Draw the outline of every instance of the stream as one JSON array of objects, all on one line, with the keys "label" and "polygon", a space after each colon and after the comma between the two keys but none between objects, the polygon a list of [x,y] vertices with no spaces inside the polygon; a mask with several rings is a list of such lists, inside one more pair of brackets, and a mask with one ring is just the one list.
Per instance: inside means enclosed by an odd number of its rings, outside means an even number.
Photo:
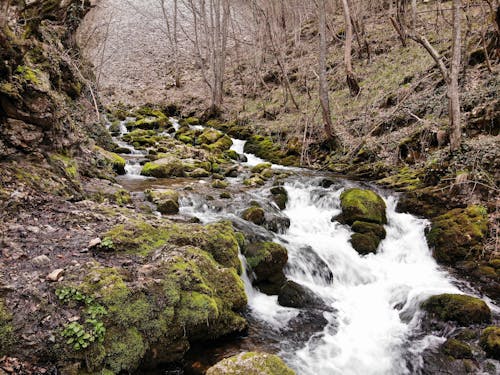
[{"label": "stream", "polygon": [[[279,354],[299,375],[380,375],[417,373],[422,364],[421,354],[425,348],[439,345],[445,339],[420,331],[422,313],[418,306],[429,296],[442,293],[476,293],[466,285],[457,281],[437,265],[427,245],[424,232],[429,222],[409,214],[396,212],[397,194],[368,185],[331,177],[326,173],[274,165],[273,169],[281,169],[289,173],[284,185],[290,198],[285,209],[278,214],[290,219],[290,227],[275,233],[240,219],[239,215],[250,201],[265,202],[271,210],[280,211],[269,202],[269,185],[251,189],[243,187],[241,177],[228,178],[232,201],[206,200],[211,185],[203,179],[156,179],[140,176],[141,163],[146,153],[123,142],[119,136],[114,140],[119,146],[130,148],[131,154],[123,155],[127,160],[126,175],[119,178],[119,182],[133,193],[138,194],[148,188],[169,186],[182,189],[188,182],[194,189],[182,192],[179,217],[195,217],[203,223],[224,219],[233,221],[236,225],[247,225],[255,233],[287,247],[289,260],[285,272],[287,278],[307,287],[323,300],[328,309],[320,312],[281,307],[277,301],[277,296],[268,296],[253,287],[247,271],[242,275],[249,301],[247,315],[250,325],[249,334],[244,337],[222,340],[219,344],[194,346],[188,355],[187,362],[211,365],[216,359],[245,350],[265,350]],[[362,256],[355,251],[349,241],[352,229],[331,219],[340,213],[340,195],[345,188],[365,185],[379,192],[386,202],[388,223],[385,227],[388,236],[381,242],[377,254]],[[254,155],[243,153],[245,141],[234,139],[232,149],[245,157],[241,165],[246,169],[264,161]],[[154,374],[182,374],[201,373],[186,369],[173,372],[165,369]],[[330,187],[322,187],[321,182],[325,177],[334,180]],[[127,132],[123,122],[120,127],[121,135]],[[177,131],[179,125],[175,119],[171,119]]]}]

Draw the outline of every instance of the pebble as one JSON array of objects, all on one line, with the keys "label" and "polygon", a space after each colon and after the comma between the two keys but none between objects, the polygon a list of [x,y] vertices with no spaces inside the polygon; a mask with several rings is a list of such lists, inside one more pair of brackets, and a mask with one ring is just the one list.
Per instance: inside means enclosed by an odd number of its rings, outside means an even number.
[{"label": "pebble", "polygon": [[32,263],[38,266],[42,266],[45,265],[50,264],[50,259],[48,256],[44,255],[40,255],[32,259]]},{"label": "pebble", "polygon": [[64,269],[57,269],[53,271],[48,275],[47,276],[47,280],[50,281],[55,282],[59,280],[62,276],[64,272]]},{"label": "pebble", "polygon": [[94,247],[100,244],[101,243],[101,239],[97,237],[98,238],[95,238],[89,241],[88,246],[89,249]]}]

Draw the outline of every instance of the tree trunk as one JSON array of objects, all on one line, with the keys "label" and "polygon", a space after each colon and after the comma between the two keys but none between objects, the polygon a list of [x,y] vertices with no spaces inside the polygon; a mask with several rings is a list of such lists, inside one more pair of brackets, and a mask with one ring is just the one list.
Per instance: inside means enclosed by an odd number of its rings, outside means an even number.
[{"label": "tree trunk", "polygon": [[460,14],[461,10],[461,0],[453,0],[453,30],[452,53],[452,57],[448,87],[449,110],[450,122],[450,147],[452,152],[460,148],[461,138],[461,115],[460,110],[459,87],[458,80],[461,63],[461,18]]},{"label": "tree trunk", "polygon": [[324,128],[327,139],[332,140],[336,137],[333,132],[333,124],[332,124],[327,80],[326,77],[326,31],[325,0],[320,0],[318,5],[319,27],[319,79],[319,95],[322,113]]},{"label": "tree trunk", "polygon": [[353,32],[352,27],[350,10],[348,0],[342,0],[345,22],[345,40],[344,61],[346,73],[346,80],[352,97],[353,96],[358,96],[360,89],[357,80],[353,72],[352,65],[352,48]]}]

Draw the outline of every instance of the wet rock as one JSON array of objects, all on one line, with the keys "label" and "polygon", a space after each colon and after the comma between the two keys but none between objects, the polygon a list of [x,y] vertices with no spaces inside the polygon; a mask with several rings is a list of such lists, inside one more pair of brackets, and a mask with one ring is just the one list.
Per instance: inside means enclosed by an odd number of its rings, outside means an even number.
[{"label": "wet rock", "polygon": [[260,163],[253,167],[252,166],[251,172],[256,174],[260,174],[261,173],[266,169],[270,168],[273,165],[270,163]]},{"label": "wet rock", "polygon": [[227,177],[231,177],[233,178],[238,176],[239,174],[239,166],[237,165],[233,165],[226,170],[224,174]]},{"label": "wet rock", "polygon": [[416,373],[423,375],[450,374],[458,375],[477,374],[479,370],[477,362],[471,359],[457,359],[449,355],[442,352],[442,350],[436,349],[428,349],[423,352],[421,360],[422,360],[422,367]]},{"label": "wet rock", "polygon": [[247,260],[247,264],[252,270],[255,276],[254,284],[258,286],[265,294],[278,294],[286,279],[284,274],[283,269],[287,262],[288,256],[286,248],[274,242],[259,242],[250,244],[244,247],[243,252]]},{"label": "wet rock", "polygon": [[312,290],[293,281],[287,280],[281,288],[280,292],[278,296],[278,303],[282,306],[286,307],[301,308],[319,308],[324,307],[324,303]]},{"label": "wet rock", "polygon": [[145,193],[146,198],[157,206],[158,211],[163,214],[168,215],[177,214],[179,211],[179,194],[175,190],[167,189],[162,190],[147,190]]},{"label": "wet rock", "polygon": [[472,324],[487,323],[491,322],[491,311],[484,301],[478,298],[466,295],[456,294],[443,294],[433,296],[428,299],[422,304],[422,308],[429,313],[431,317],[443,321],[453,321],[463,326],[467,326]]},{"label": "wet rock", "polygon": [[195,178],[202,178],[210,176],[210,172],[209,172],[202,168],[197,168],[192,171],[188,173],[187,172],[188,177]]},{"label": "wet rock", "polygon": [[269,230],[276,233],[281,233],[279,234],[285,233],[288,228],[290,227],[291,223],[289,218],[283,215],[270,213],[266,217],[264,226]]},{"label": "wet rock", "polygon": [[464,342],[456,339],[448,339],[441,347],[442,352],[447,355],[451,356],[457,359],[469,359],[473,358],[473,355],[470,346]]},{"label": "wet rock", "polygon": [[218,141],[224,134],[221,132],[215,129],[211,128],[208,128],[204,129],[202,134],[198,137],[197,142],[200,144],[208,144],[206,145],[212,144]]},{"label": "wet rock", "polygon": [[260,207],[256,206],[253,206],[248,208],[244,211],[243,212],[241,217],[245,220],[249,221],[257,225],[261,225],[265,223],[265,214],[264,210]]},{"label": "wet rock", "polygon": [[500,361],[500,326],[492,326],[488,327],[482,331],[480,340],[480,344],[483,349],[486,353],[488,357],[493,358]]},{"label": "wet rock", "polygon": [[431,230],[426,236],[430,246],[434,248],[434,257],[440,262],[448,264],[453,264],[459,261],[466,260],[475,260],[482,252],[482,240],[486,235],[488,227],[488,217],[486,209],[481,206],[470,206],[464,209],[459,208],[437,217],[433,221]]},{"label": "wet rock", "polygon": [[362,255],[366,255],[370,253],[375,253],[381,240],[376,236],[370,232],[365,234],[359,233],[354,233],[351,237],[350,241],[352,246],[356,251]]},{"label": "wet rock", "polygon": [[347,224],[351,225],[356,221],[361,221],[379,224],[387,224],[386,211],[386,207],[385,203],[381,197],[373,191],[355,188],[351,188],[343,192],[340,197],[343,216],[344,219]]},{"label": "wet rock", "polygon": [[324,188],[328,188],[335,184],[335,181],[332,180],[327,178],[325,178],[320,181],[320,186]]},{"label": "wet rock", "polygon": [[64,269],[57,269],[48,274],[46,278],[48,281],[55,282],[62,278],[62,277],[64,273]]},{"label": "wet rock", "polygon": [[[303,270],[304,274],[310,274],[314,277],[319,279],[327,283],[331,283],[334,277],[333,273],[327,263],[314,251],[312,247],[306,246],[307,247],[300,248],[295,255],[300,261],[295,263],[306,265],[307,270]],[[302,270],[300,268],[295,267],[293,271],[297,272]],[[291,267],[289,264],[287,267]]]},{"label": "wet rock", "polygon": [[381,225],[367,222],[359,221],[355,221],[352,225],[351,227],[354,232],[363,234],[367,234],[371,233],[379,239],[384,239],[386,236],[386,232],[385,228]]},{"label": "wet rock", "polygon": [[208,369],[205,375],[293,375],[296,373],[286,366],[286,365],[278,356],[265,353],[251,352],[244,352],[232,357],[225,359]]},{"label": "wet rock", "polygon": [[284,210],[288,201],[288,194],[286,190],[283,186],[276,186],[272,188],[271,188],[270,192],[271,192],[273,200],[276,204],[281,210]]},{"label": "wet rock", "polygon": [[229,185],[229,183],[225,181],[216,179],[218,180],[213,181],[212,183],[212,187],[218,189],[223,189],[228,187]]},{"label": "wet rock", "polygon": [[255,175],[243,181],[243,183],[244,185],[249,186],[260,186],[265,184],[265,182],[260,175]]}]

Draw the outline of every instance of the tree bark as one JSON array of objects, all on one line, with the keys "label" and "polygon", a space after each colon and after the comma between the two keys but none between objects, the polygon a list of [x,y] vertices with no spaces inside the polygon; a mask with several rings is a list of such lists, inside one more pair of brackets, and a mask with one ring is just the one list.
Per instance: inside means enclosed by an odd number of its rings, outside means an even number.
[{"label": "tree bark", "polygon": [[348,0],[342,0],[345,22],[345,40],[344,61],[346,73],[346,80],[352,97],[353,96],[357,96],[360,90],[359,85],[355,76],[353,72],[352,63],[352,47],[353,33],[351,19],[350,9],[349,5]]},{"label": "tree bark", "polygon": [[459,85],[458,80],[461,64],[461,0],[453,0],[453,30],[452,53],[451,67],[450,69],[448,89],[450,125],[450,145],[451,151],[459,150],[461,142],[461,118],[459,92]]},{"label": "tree bark", "polygon": [[333,131],[333,126],[331,118],[327,79],[326,78],[326,34],[325,36],[326,31],[325,0],[319,0],[318,10],[319,22],[319,74],[319,95],[322,113],[324,128],[327,139],[331,140],[335,138]]}]

